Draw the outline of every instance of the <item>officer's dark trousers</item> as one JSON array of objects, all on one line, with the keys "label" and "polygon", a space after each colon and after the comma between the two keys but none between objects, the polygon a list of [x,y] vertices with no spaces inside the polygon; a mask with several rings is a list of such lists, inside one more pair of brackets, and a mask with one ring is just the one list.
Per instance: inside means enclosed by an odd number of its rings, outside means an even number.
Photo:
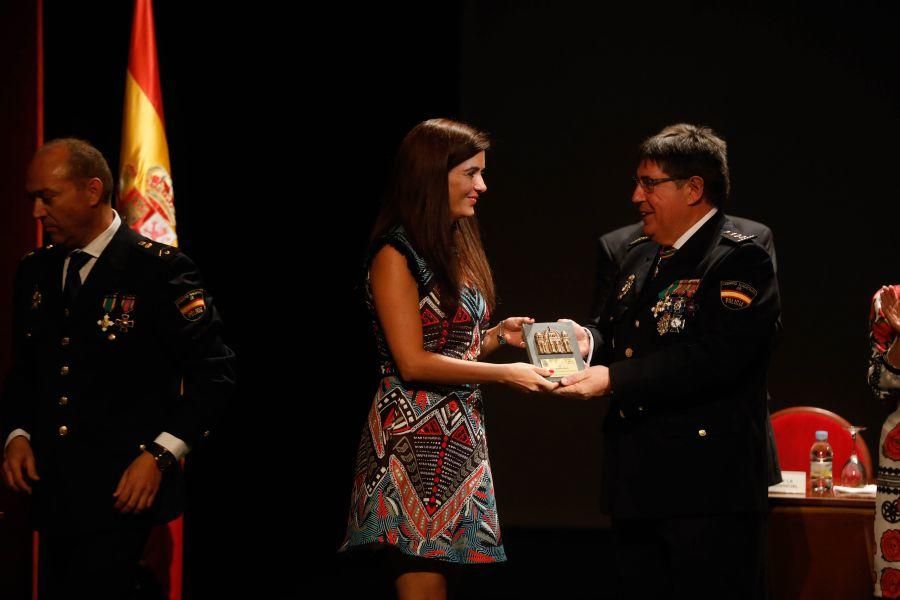
[{"label": "officer's dark trousers", "polygon": [[131,527],[109,531],[75,534],[61,534],[50,530],[40,531],[38,575],[39,573],[39,600],[86,598],[94,600],[130,599],[135,597],[138,580],[138,564],[150,532],[150,527]]},{"label": "officer's dark trousers", "polygon": [[679,597],[721,599],[762,599],[767,597],[766,564],[766,519],[764,514],[743,513],[726,515],[659,519],[613,519],[614,552],[618,587],[618,597],[623,599]]}]

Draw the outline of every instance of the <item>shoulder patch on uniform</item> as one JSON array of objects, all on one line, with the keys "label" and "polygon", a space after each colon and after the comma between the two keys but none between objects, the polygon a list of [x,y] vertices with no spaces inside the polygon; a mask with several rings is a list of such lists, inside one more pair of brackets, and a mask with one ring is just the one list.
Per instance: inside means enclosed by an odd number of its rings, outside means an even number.
[{"label": "shoulder patch on uniform", "polygon": [[748,308],[752,303],[757,294],[757,290],[747,283],[735,280],[724,280],[720,282],[720,295],[721,301],[724,307],[731,310],[742,310]]},{"label": "shoulder patch on uniform", "polygon": [[195,289],[188,292],[174,302],[184,318],[190,321],[197,321],[206,311],[206,306],[204,297],[206,292],[202,289]]},{"label": "shoulder patch on uniform", "polygon": [[722,236],[723,238],[732,242],[740,244],[740,243],[744,243],[757,237],[757,235],[748,235],[738,232],[731,230],[722,230]]},{"label": "shoulder patch on uniform", "polygon": [[641,236],[629,242],[627,246],[629,249],[639,244],[650,240],[649,236],[644,235],[646,236]]},{"label": "shoulder patch on uniform", "polygon": [[145,238],[142,238],[137,241],[137,245],[146,252],[164,259],[168,260],[175,257],[179,252],[178,248],[150,240]]}]

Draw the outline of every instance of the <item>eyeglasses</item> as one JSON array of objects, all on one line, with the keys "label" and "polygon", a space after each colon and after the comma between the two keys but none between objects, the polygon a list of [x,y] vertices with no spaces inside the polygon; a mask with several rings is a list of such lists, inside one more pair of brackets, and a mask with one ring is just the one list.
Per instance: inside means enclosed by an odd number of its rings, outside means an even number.
[{"label": "eyeglasses", "polygon": [[644,176],[645,177],[631,177],[635,185],[640,185],[644,192],[648,194],[653,192],[655,186],[670,181],[682,181],[688,178],[666,177],[668,178],[656,178],[656,179]]}]

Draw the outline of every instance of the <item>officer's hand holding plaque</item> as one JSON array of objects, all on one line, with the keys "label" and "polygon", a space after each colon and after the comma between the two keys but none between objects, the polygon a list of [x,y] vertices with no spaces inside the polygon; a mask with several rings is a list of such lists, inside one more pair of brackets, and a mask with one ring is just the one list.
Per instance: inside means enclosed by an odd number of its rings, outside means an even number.
[{"label": "officer's hand holding plaque", "polygon": [[554,371],[553,375],[547,378],[551,381],[557,382],[564,377],[584,370],[585,365],[580,352],[573,323],[569,321],[556,322],[523,323],[523,335],[529,359],[535,366]]}]

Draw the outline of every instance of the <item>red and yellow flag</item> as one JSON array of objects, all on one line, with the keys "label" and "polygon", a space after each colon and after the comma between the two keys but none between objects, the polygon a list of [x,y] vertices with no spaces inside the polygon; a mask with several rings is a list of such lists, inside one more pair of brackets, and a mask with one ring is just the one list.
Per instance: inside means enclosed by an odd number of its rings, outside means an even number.
[{"label": "red and yellow flag", "polygon": [[[152,240],[171,245],[177,245],[174,197],[167,141],[165,133],[162,98],[152,5],[152,0],[135,0],[125,92],[118,210],[131,228]],[[142,560],[156,576],[169,600],[181,600],[183,584],[183,516],[165,525],[157,527],[152,531]]]},{"label": "red and yellow flag", "polygon": [[164,125],[162,98],[156,47],[152,0],[135,0],[125,94],[122,143],[120,161],[119,211],[132,229],[153,240],[171,245],[177,245],[175,210],[168,149]]}]

